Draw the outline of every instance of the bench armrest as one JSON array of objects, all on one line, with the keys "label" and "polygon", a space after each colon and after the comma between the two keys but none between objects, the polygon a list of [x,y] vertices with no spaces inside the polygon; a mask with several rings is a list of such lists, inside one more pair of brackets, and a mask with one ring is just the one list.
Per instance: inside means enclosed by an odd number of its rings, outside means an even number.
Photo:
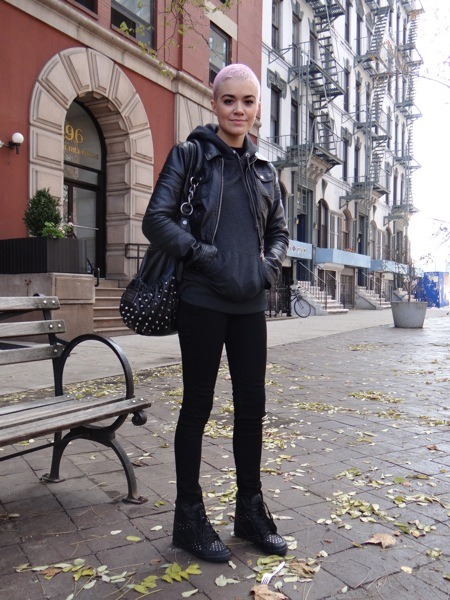
[{"label": "bench armrest", "polygon": [[131,367],[128,359],[119,345],[115,343],[112,339],[94,334],[83,334],[76,337],[67,343],[59,358],[57,358],[54,362],[55,396],[64,395],[63,383],[64,369],[67,359],[75,348],[86,342],[91,341],[99,342],[107,346],[117,357],[122,367],[123,373],[125,380],[125,398],[130,399],[135,396],[133,375]]}]

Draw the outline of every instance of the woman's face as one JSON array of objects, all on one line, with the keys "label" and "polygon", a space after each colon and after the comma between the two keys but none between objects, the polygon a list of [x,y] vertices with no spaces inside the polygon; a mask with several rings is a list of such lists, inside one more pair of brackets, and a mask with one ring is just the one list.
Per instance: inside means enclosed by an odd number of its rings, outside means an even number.
[{"label": "woman's face", "polygon": [[226,80],[219,86],[217,98],[211,101],[212,108],[218,119],[218,123],[219,127],[217,133],[220,138],[231,147],[242,147],[243,145],[245,134],[249,132],[254,122],[260,106],[258,95],[258,87],[253,81],[231,78]]}]

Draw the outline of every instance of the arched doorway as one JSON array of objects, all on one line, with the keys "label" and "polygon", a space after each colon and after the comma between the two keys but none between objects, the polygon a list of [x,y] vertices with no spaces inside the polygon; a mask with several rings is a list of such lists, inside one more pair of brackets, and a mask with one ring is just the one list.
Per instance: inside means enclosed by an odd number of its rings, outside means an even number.
[{"label": "arched doorway", "polygon": [[105,256],[106,245],[105,192],[105,145],[101,130],[89,111],[77,102],[73,102],[67,112],[64,130],[64,176],[62,208],[64,221],[73,223],[76,238],[86,240],[86,256],[87,260],[86,269],[88,273],[98,272],[100,276],[104,276],[106,271]]},{"label": "arched doorway", "polygon": [[[104,193],[103,216],[95,215],[97,225],[104,223],[95,240],[95,262],[104,265],[102,276],[128,282],[135,269],[135,263],[126,258],[125,249],[127,243],[146,243],[141,228],[142,220],[153,186],[153,142],[148,118],[145,108],[133,84],[121,68],[105,55],[88,48],[69,48],[52,57],[44,67],[39,75],[32,93],[30,111],[30,197],[37,189],[46,188],[63,202],[67,194],[67,208],[71,192],[79,195],[79,208],[90,214],[88,221],[93,222],[93,202],[88,193],[96,187],[98,193]],[[81,181],[65,170],[69,166],[77,168],[78,164],[65,165],[65,128],[68,112],[75,102],[87,111],[99,131],[105,163],[97,172],[104,175],[101,182]],[[83,177],[89,179],[90,169],[84,168]],[[102,204],[96,200],[96,210]],[[104,248],[99,251],[100,243]]]}]

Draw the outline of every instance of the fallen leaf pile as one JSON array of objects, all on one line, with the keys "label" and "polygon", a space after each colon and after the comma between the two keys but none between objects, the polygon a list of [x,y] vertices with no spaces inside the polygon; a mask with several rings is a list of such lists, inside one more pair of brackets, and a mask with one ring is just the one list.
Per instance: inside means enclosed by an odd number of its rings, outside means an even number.
[{"label": "fallen leaf pile", "polygon": [[[82,583],[81,587],[67,596],[65,600],[73,600],[81,590],[88,590],[93,588],[98,582],[116,584],[124,583],[125,591],[121,597],[125,596],[127,590],[133,590],[141,594],[146,594],[162,591],[161,589],[156,589],[161,582],[168,584],[190,580],[190,576],[203,574],[198,564],[191,564],[184,569],[177,563],[164,565],[165,571],[162,576],[150,575],[137,583],[132,579],[136,571],[121,571],[117,574],[105,565],[95,568],[87,565],[85,559],[78,558],[71,562],[64,562],[40,566],[33,566],[28,563],[20,565],[15,568],[15,572],[33,571],[49,580],[61,573],[72,573],[74,584]],[[187,598],[195,594],[198,590],[193,589],[182,593],[182,598]]]}]

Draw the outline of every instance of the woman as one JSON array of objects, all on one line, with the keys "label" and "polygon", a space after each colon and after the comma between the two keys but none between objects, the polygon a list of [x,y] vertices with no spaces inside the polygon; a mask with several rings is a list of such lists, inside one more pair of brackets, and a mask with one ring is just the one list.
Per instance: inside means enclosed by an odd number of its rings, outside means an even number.
[{"label": "woman", "polygon": [[203,160],[198,187],[193,200],[193,212],[189,222],[191,233],[183,230],[176,224],[185,177],[188,173],[188,144],[176,145],[169,155],[156,185],[143,222],[143,232],[151,242],[184,259],[178,319],[178,328],[183,370],[183,400],[175,435],[175,454],[177,489],[173,535],[173,544],[213,563],[230,560],[231,553],[210,524],[205,512],[199,480],[203,432],[213,405],[214,390],[224,344],[226,349],[232,383],[234,408],[233,447],[238,488],[234,529],[235,535],[255,543],[266,553],[284,555],[288,549],[285,540],[279,535],[261,494],[260,468],[262,448],[262,422],[265,415],[265,376],[267,345],[265,313],[266,290],[277,281],[287,249],[288,238],[278,181],[273,166],[260,156],[248,135],[260,107],[260,86],[255,74],[246,65],[232,64],[221,70],[214,80],[212,106],[219,125],[198,126],[187,139],[199,141]]}]

